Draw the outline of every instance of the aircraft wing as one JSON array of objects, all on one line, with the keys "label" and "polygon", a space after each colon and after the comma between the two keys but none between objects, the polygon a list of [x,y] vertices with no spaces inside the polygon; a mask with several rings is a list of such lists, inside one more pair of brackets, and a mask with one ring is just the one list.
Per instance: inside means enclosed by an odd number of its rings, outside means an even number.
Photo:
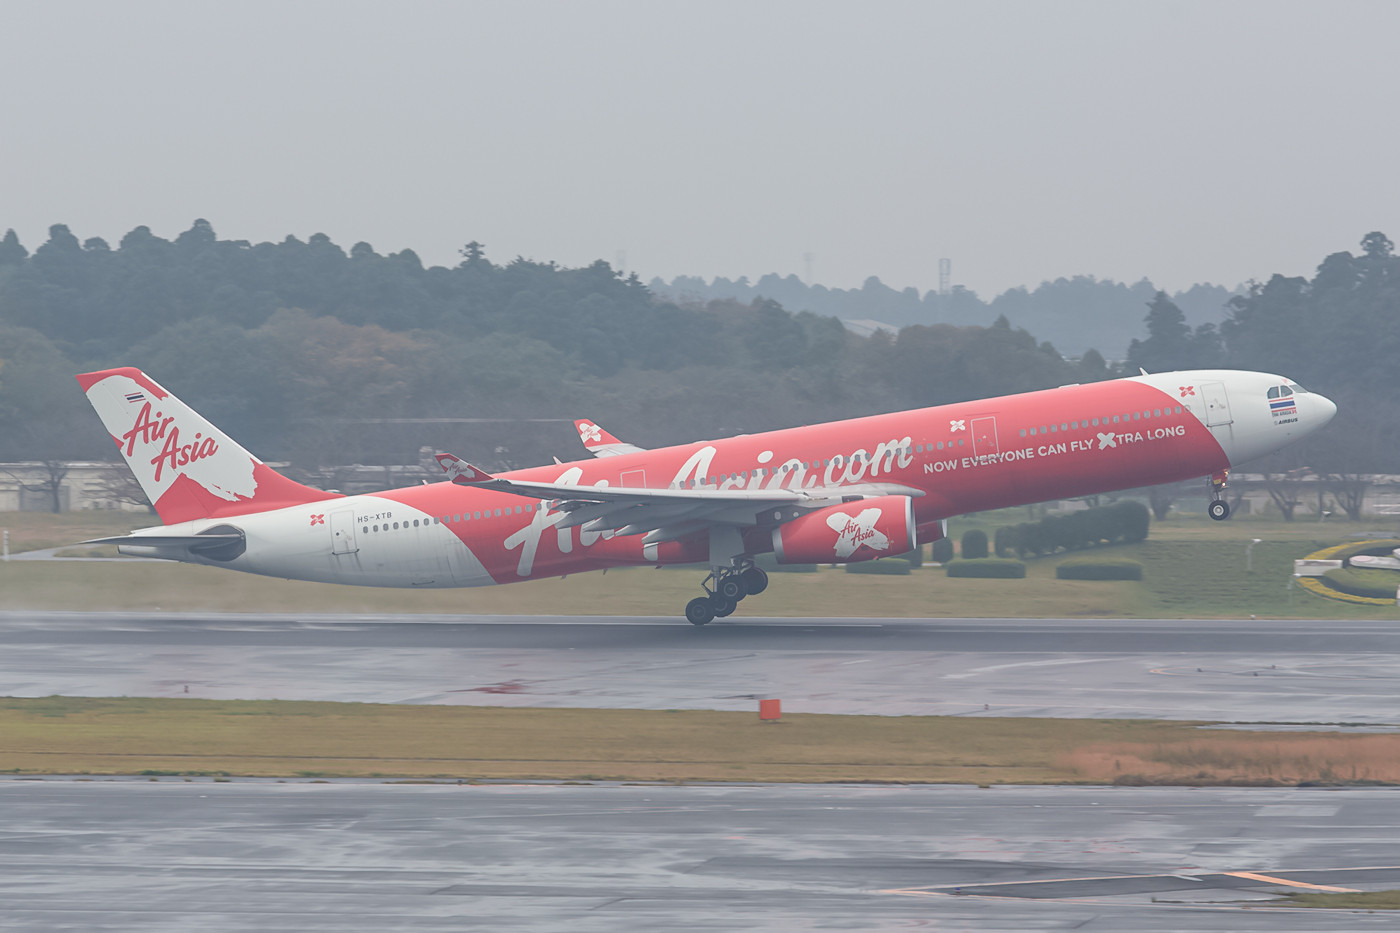
[{"label": "aircraft wing", "polygon": [[584,447],[596,457],[605,457],[642,452],[646,449],[622,442],[598,425],[585,419],[577,419],[575,423]]},{"label": "aircraft wing", "polygon": [[[677,539],[713,524],[748,526],[760,524],[760,512],[774,508],[773,524],[801,515],[804,510],[845,500],[895,494],[921,496],[922,490],[894,483],[867,483],[836,488],[786,489],[643,488],[585,486],[512,480],[496,477],[450,454],[441,453],[434,455],[454,483],[545,500],[552,510],[568,513],[556,527],[582,526],[588,531],[613,531],[619,535],[645,534],[645,544]],[[786,512],[774,506],[790,506]]]}]

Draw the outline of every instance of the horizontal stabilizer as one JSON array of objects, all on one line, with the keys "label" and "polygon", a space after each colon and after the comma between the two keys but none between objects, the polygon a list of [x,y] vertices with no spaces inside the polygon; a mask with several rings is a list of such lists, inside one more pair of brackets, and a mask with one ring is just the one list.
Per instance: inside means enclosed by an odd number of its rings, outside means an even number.
[{"label": "horizontal stabilizer", "polygon": [[90,545],[115,545],[153,547],[188,547],[196,549],[203,547],[211,548],[242,540],[244,536],[241,532],[222,534],[202,534],[180,535],[159,534],[145,535],[137,534],[107,537],[88,540],[80,543]]}]

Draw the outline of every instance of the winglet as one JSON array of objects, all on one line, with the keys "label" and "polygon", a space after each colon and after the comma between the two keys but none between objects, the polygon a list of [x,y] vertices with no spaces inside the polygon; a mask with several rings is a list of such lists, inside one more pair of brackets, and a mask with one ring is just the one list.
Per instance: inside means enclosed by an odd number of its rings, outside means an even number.
[{"label": "winglet", "polygon": [[597,424],[586,419],[576,419],[575,424],[582,442],[586,449],[595,456],[601,457],[640,452],[644,449],[620,441]]},{"label": "winglet", "polygon": [[453,483],[465,485],[473,485],[488,482],[494,479],[492,475],[472,465],[450,453],[437,453],[435,458]]}]

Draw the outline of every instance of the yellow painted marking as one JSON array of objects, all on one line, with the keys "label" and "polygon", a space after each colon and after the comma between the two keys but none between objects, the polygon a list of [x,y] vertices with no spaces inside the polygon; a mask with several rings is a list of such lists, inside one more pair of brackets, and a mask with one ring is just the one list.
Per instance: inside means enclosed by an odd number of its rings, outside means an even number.
[{"label": "yellow painted marking", "polygon": [[1360,893],[1360,889],[1355,889],[1336,886],[1320,885],[1285,879],[1253,872],[1240,871],[1221,873],[1226,875],[1273,884],[1302,888],[1315,891],[1343,893]]}]

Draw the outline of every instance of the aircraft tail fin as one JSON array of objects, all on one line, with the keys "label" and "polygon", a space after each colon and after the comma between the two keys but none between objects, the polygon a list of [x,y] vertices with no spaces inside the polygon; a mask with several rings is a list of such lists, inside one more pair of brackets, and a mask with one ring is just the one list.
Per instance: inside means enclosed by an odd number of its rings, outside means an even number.
[{"label": "aircraft tail fin", "polygon": [[335,494],[298,484],[267,466],[140,370],[126,367],[78,375],[77,380],[164,524],[239,515],[339,497]]},{"label": "aircraft tail fin", "polygon": [[575,424],[584,447],[597,458],[642,452],[644,449],[628,443],[622,442],[595,422],[584,419],[576,419]]}]

